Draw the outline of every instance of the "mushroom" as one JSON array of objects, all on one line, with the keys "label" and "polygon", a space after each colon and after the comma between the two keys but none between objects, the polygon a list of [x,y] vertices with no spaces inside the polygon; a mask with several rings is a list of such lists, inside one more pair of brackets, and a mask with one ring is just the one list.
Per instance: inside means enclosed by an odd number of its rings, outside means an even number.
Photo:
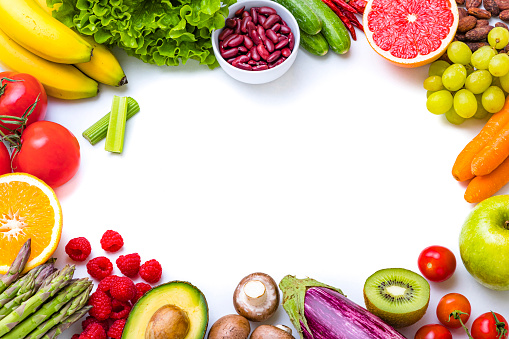
[{"label": "mushroom", "polygon": [[254,322],[260,322],[266,320],[274,314],[279,305],[280,299],[278,287],[275,281],[268,275],[264,273],[252,273],[242,279],[235,290],[233,298],[234,306],[238,314]]},{"label": "mushroom", "polygon": [[145,339],[182,339],[186,337],[190,327],[190,321],[186,312],[179,307],[174,305],[169,304],[161,307],[154,313],[149,322],[145,334]]},{"label": "mushroom", "polygon": [[250,325],[248,320],[242,316],[235,314],[230,314],[232,315],[227,315],[220,318],[213,324],[210,330],[208,335],[208,339],[221,339],[225,338],[232,339],[247,339],[251,330]]},{"label": "mushroom", "polygon": [[289,327],[282,325],[272,326],[274,325],[261,325],[256,328],[251,335],[249,339],[294,339],[291,333],[293,333]]}]

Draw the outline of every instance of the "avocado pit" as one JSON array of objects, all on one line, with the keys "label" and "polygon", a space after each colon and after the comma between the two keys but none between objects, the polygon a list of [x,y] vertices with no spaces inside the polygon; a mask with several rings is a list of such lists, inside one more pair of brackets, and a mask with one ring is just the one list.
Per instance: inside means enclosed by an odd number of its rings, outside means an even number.
[{"label": "avocado pit", "polygon": [[169,304],[161,307],[154,313],[149,322],[145,334],[145,339],[184,339],[189,331],[190,325],[190,321],[186,312],[179,307],[174,305]]}]

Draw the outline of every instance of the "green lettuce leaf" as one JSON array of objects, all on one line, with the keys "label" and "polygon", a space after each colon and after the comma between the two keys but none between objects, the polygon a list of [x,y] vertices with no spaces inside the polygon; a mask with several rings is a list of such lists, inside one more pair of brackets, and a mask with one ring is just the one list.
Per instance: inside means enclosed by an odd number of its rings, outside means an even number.
[{"label": "green lettuce leaf", "polygon": [[69,27],[73,28],[83,35],[91,35],[98,43],[121,47],[129,54],[151,64],[177,66],[180,62],[184,64],[190,59],[194,59],[213,68],[219,66],[212,50],[211,31],[224,27],[229,7],[237,0],[80,0],[47,0],[47,4],[56,8],[53,12],[53,16]]}]

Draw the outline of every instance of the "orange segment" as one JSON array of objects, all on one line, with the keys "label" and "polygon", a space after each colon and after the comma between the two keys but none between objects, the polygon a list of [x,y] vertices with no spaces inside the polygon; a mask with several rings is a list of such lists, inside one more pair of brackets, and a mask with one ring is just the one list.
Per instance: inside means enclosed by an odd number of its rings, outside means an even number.
[{"label": "orange segment", "polygon": [[0,176],[0,273],[4,274],[12,263],[21,247],[31,237],[31,255],[26,266],[25,271],[37,266],[49,259],[56,249],[60,239],[62,227],[62,214],[60,204],[53,190],[41,180],[31,175],[23,173],[13,173]]}]

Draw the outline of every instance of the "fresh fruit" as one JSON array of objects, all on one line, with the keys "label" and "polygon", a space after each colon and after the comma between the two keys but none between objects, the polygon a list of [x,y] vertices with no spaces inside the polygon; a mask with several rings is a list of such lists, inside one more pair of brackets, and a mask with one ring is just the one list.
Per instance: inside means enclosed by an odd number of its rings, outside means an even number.
[{"label": "fresh fruit", "polygon": [[93,307],[88,313],[99,321],[103,321],[104,320],[109,319],[112,309],[111,298],[104,292],[100,290],[96,290],[95,292],[91,294],[89,301],[89,305]]},{"label": "fresh fruit", "polygon": [[442,76],[442,82],[445,88],[450,91],[456,91],[462,88],[466,81],[467,73],[465,66],[460,64],[453,64],[447,68],[444,72]]},{"label": "fresh fruit", "polygon": [[6,33],[9,37],[28,50],[42,58],[53,62],[70,64],[90,61],[92,53],[92,46],[84,40],[75,32],[51,16],[34,1],[20,0],[0,0],[0,29]]},{"label": "fresh fruit", "polygon": [[162,268],[160,264],[157,260],[153,259],[147,261],[140,266],[139,273],[140,277],[144,280],[149,283],[156,283],[160,280],[162,273]]},{"label": "fresh fruit", "polygon": [[428,324],[421,327],[415,334],[414,339],[453,339],[451,332],[444,326],[439,324]]},{"label": "fresh fruit", "polygon": [[121,339],[121,338],[126,321],[126,319],[119,319],[114,321],[110,327],[107,332],[108,337],[115,339]]},{"label": "fresh fruit", "polygon": [[446,69],[450,66],[450,65],[451,64],[444,60],[438,60],[431,63],[428,70],[428,76],[432,76],[436,75],[441,77]]},{"label": "fresh fruit", "polygon": [[[137,301],[130,313],[124,328],[122,339],[133,339],[144,338],[149,327],[154,328],[153,318],[161,327],[161,332],[173,327],[181,326],[187,316],[189,324],[189,328],[185,337],[189,339],[200,339],[204,338],[207,328],[208,320],[208,307],[206,299],[199,289],[187,282],[177,281],[172,281],[153,288]],[[168,320],[167,314],[173,314],[165,311],[173,311],[179,316],[171,321],[160,322],[161,318]],[[167,310],[167,306],[171,306],[172,310]],[[162,314],[156,314],[162,309]]]},{"label": "fresh fruit", "polygon": [[380,270],[371,275],[366,281],[363,290],[366,307],[370,312],[378,316],[387,323],[392,326],[397,328],[411,325],[418,321],[425,313],[427,309],[430,297],[430,290],[429,283],[420,275],[412,271],[402,268],[390,268]]},{"label": "fresh fruit", "polygon": [[455,110],[454,107],[451,107],[445,114],[446,120],[453,124],[458,125],[462,124],[466,119],[458,115]]},{"label": "fresh fruit", "polygon": [[113,270],[113,266],[111,262],[108,258],[103,256],[99,256],[92,259],[88,261],[86,266],[88,274],[92,277],[96,279],[101,280],[105,278],[111,274]]},{"label": "fresh fruit", "polygon": [[60,204],[53,190],[41,180],[31,175],[24,173],[11,173],[0,176],[0,215],[0,274],[5,273],[24,242],[31,238],[38,239],[32,243],[31,254],[25,270],[29,270],[47,261],[57,248],[62,230],[62,213]]},{"label": "fresh fruit", "polygon": [[431,94],[428,98],[426,102],[426,106],[429,111],[434,114],[443,114],[450,110],[453,106],[454,101],[451,92],[445,90],[441,90]]},{"label": "fresh fruit", "polygon": [[67,243],[65,247],[65,251],[72,260],[81,262],[87,259],[91,252],[91,246],[88,240],[84,237],[78,237],[72,239]]},{"label": "fresh fruit", "polygon": [[22,47],[0,30],[0,63],[8,69],[19,72],[31,74],[39,80],[45,88],[47,95],[61,99],[81,99],[96,96],[98,91],[98,83],[86,76],[72,65],[61,64],[52,62],[37,56]]},{"label": "fresh fruit", "polygon": [[459,245],[461,258],[467,270],[480,284],[491,289],[498,290],[509,290],[509,224],[508,220],[509,212],[509,195],[497,195],[484,200],[474,207],[474,208],[467,217],[460,234]]},{"label": "fresh fruit", "polygon": [[456,259],[453,253],[447,248],[442,246],[434,245],[426,248],[421,252],[418,258],[418,267],[423,276],[429,280],[436,282],[441,282],[450,278],[453,274],[456,268]]},{"label": "fresh fruit", "polygon": [[474,339],[506,339],[508,336],[508,329],[509,329],[507,320],[501,315],[495,312],[490,311],[483,314],[476,318],[472,324],[470,333]]},{"label": "fresh fruit", "polygon": [[470,303],[466,297],[461,294],[457,293],[450,293],[443,296],[438,303],[436,313],[439,321],[445,326],[449,328],[458,328],[465,324],[468,320],[470,316],[471,311],[471,307]]},{"label": "fresh fruit", "polygon": [[428,91],[438,91],[444,89],[441,76],[435,75],[426,78],[423,84],[424,89]]},{"label": "fresh fruit", "polygon": [[454,41],[450,43],[447,49],[447,55],[452,62],[459,64],[468,65],[471,59],[472,53],[471,49],[469,48],[467,44],[461,41]]},{"label": "fresh fruit", "polygon": [[80,147],[76,138],[71,132],[61,125],[50,121],[39,121],[32,124],[25,129],[21,136],[21,146],[12,153],[12,167],[15,172],[23,172],[31,174],[37,177],[45,182],[53,188],[58,187],[64,184],[74,177],[79,168],[80,160]]},{"label": "fresh fruit", "polygon": [[379,0],[368,0],[363,17],[363,24],[366,37],[372,48],[381,56],[399,66],[408,67],[417,67],[430,63],[438,58],[445,52],[455,35],[459,20],[456,2],[449,0],[442,0],[431,2],[420,0],[410,0],[404,4],[399,2]]},{"label": "fresh fruit", "polygon": [[482,105],[488,112],[492,113],[496,113],[500,111],[503,107],[505,103],[505,95],[502,90],[497,86],[491,86],[483,92],[482,97]]},{"label": "fresh fruit", "polygon": [[120,255],[116,260],[116,264],[119,269],[121,273],[128,277],[133,277],[137,275],[139,271],[140,267],[140,261],[141,263],[140,257],[138,253],[130,253],[132,254]]},{"label": "fresh fruit", "polygon": [[1,175],[12,172],[11,165],[9,150],[8,149],[4,143],[0,141],[0,175]]},{"label": "fresh fruit", "polygon": [[493,27],[488,34],[487,39],[490,46],[494,48],[499,50],[502,49],[508,44],[509,40],[509,32],[506,28],[502,27]]},{"label": "fresh fruit", "polygon": [[494,55],[489,62],[489,64],[488,69],[491,74],[496,77],[500,77],[506,75],[509,71],[509,55],[508,55],[504,53]]},{"label": "fresh fruit", "polygon": [[298,24],[300,29],[309,36],[317,34],[321,31],[322,27],[322,21],[306,1],[290,0],[274,0],[278,3],[290,11],[295,18]]},{"label": "fresh fruit", "polygon": [[484,46],[473,52],[471,59],[471,62],[472,66],[479,70],[486,70],[488,69],[490,60],[496,55],[497,55],[497,51],[491,47],[489,46]]},{"label": "fresh fruit", "polygon": [[476,70],[470,74],[466,79],[465,84],[465,88],[469,90],[474,94],[481,94],[489,88],[492,83],[492,75],[486,70]]},{"label": "fresh fruit", "polygon": [[107,230],[102,236],[100,242],[102,249],[108,252],[116,252],[122,248],[124,244],[122,236],[117,232],[113,230]]},{"label": "fresh fruit", "polygon": [[454,108],[457,114],[464,118],[470,118],[476,113],[477,109],[477,100],[472,92],[467,89],[461,89],[455,93],[453,102]]},{"label": "fresh fruit", "polygon": [[112,283],[110,289],[110,293],[113,298],[119,301],[126,302],[132,300],[136,295],[136,288],[134,282],[128,277],[117,277]]}]

